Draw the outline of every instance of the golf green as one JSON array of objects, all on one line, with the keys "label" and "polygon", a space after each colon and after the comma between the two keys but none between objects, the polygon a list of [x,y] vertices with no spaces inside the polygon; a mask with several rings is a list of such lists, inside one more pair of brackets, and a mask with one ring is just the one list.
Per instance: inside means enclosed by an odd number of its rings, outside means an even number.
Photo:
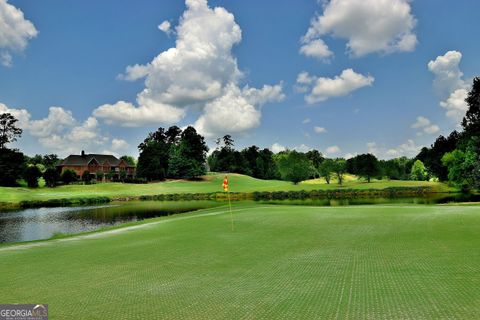
[{"label": "golf green", "polygon": [[147,223],[106,232],[30,244],[0,247],[0,302],[5,303],[49,303],[50,319],[452,319],[476,319],[480,313],[480,206],[375,206],[321,207],[239,204],[233,208],[234,231],[231,230],[231,217],[227,207],[219,207],[186,214],[154,219]]}]

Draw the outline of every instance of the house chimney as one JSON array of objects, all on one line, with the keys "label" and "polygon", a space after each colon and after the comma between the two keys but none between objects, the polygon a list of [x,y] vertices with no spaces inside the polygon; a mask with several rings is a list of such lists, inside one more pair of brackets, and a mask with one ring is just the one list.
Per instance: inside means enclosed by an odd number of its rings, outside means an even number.
[{"label": "house chimney", "polygon": [[83,157],[85,157],[85,152],[86,151],[82,150],[81,155]]}]

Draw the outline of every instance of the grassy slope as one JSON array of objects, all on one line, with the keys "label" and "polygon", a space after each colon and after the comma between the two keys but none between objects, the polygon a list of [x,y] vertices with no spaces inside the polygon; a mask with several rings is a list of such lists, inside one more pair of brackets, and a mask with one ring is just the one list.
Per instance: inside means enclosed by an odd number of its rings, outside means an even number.
[{"label": "grassy slope", "polygon": [[480,216],[478,207],[424,206],[302,207],[280,206],[235,207],[235,232],[230,231],[230,215],[219,208],[202,211],[219,215],[192,214],[165,218],[156,221],[169,221],[117,234],[102,234],[86,239],[44,243],[38,247],[8,250],[0,249],[0,302],[5,303],[48,303],[52,319],[142,319],[151,318],[174,319],[265,318],[298,319],[302,318],[399,319],[477,318],[480,311],[480,257],[478,253]]},{"label": "grassy slope", "polygon": [[[82,185],[77,185],[63,186],[51,189],[47,188],[30,189],[26,188],[10,188],[0,187],[0,202],[10,202],[15,203],[24,200],[43,200],[63,198],[104,196],[113,197],[122,197],[129,196],[150,195],[164,193],[200,193],[217,192],[222,190],[221,186],[223,179],[223,175],[217,174],[207,176],[207,181],[196,182],[188,181],[172,181],[140,185],[116,183],[110,183],[91,185],[86,186]],[[254,179],[248,176],[233,174],[229,174],[230,191],[235,192],[240,192],[294,190],[336,189],[341,187],[335,183],[328,185],[321,179],[307,181],[297,185],[283,181]],[[403,181],[374,181],[370,184],[363,181],[351,180],[345,183],[341,188],[350,188],[367,189],[371,188],[380,189],[393,186],[430,186],[443,191],[448,188],[443,184],[431,182]]]}]

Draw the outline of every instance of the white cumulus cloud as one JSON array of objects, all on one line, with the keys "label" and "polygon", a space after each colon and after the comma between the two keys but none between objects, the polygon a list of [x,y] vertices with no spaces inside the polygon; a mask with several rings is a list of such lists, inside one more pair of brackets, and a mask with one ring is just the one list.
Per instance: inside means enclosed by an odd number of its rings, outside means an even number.
[{"label": "white cumulus cloud", "polygon": [[326,153],[330,155],[334,155],[339,153],[340,151],[341,153],[341,149],[338,146],[334,145],[335,146],[331,146],[326,149]]},{"label": "white cumulus cloud", "polygon": [[434,124],[432,124],[430,120],[427,118],[422,116],[418,116],[420,117],[417,117],[416,122],[411,125],[411,128],[416,129],[422,130],[425,133],[430,134],[434,134],[440,131],[440,129],[438,125]]},{"label": "white cumulus cloud", "polygon": [[[374,81],[374,77],[369,75],[366,76],[355,72],[351,69],[344,69],[340,75],[333,78],[311,76],[307,73],[301,73],[297,79],[297,82],[301,84],[307,84],[306,79],[312,79],[310,86],[310,92],[305,97],[305,101],[310,104],[325,101],[331,98],[343,96],[347,95],[352,92],[366,86],[371,86]],[[298,82],[300,78],[301,82]]]},{"label": "white cumulus cloud", "polygon": [[105,119],[108,124],[118,123],[126,127],[136,127],[156,123],[171,124],[181,120],[185,114],[185,110],[168,104],[159,103],[152,100],[141,97],[142,104],[138,107],[129,102],[119,101],[113,104],[105,104],[100,106],[92,112],[94,116]]},{"label": "white cumulus cloud", "polygon": [[158,29],[162,31],[168,35],[170,35],[174,32],[173,31],[171,28],[171,23],[169,21],[165,20],[158,26]]},{"label": "white cumulus cloud", "polygon": [[463,72],[460,70],[459,65],[462,58],[461,52],[457,51],[448,51],[443,55],[438,57],[434,60],[429,61],[428,65],[428,70],[432,72],[435,76],[434,83],[438,90],[449,93],[452,92],[458,88],[464,87]]},{"label": "white cumulus cloud", "polygon": [[468,110],[468,106],[465,100],[468,95],[468,90],[461,88],[456,90],[452,92],[446,100],[440,102],[440,106],[446,109],[446,115],[451,118],[459,122],[465,115],[466,111]]},{"label": "white cumulus cloud", "polygon": [[26,127],[33,136],[40,137],[47,137],[52,135],[57,134],[63,131],[67,128],[75,124],[75,120],[73,117],[71,112],[63,109],[62,107],[50,107],[49,112],[47,117],[43,119],[30,121],[29,125]]},{"label": "white cumulus cloud", "polygon": [[431,60],[428,64],[428,68],[434,75],[434,85],[442,96],[447,97],[442,101],[440,102],[440,106],[446,110],[446,116],[458,122],[462,119],[468,109],[468,105],[465,101],[468,93],[468,85],[463,78],[463,73],[459,67],[462,57],[461,52],[453,50],[447,52],[441,56],[437,56],[436,60]]},{"label": "white cumulus cloud", "polygon": [[0,0],[0,62],[5,66],[12,66],[12,53],[21,52],[26,48],[29,40],[37,36],[38,32],[33,23],[26,19],[25,18],[23,12],[19,9],[10,4],[5,0]]},{"label": "white cumulus cloud", "polygon": [[328,46],[325,43],[322,39],[316,39],[311,41],[307,40],[304,40],[302,45],[300,49],[300,53],[304,54],[305,56],[317,58],[321,60],[328,61],[328,60],[332,55],[333,57],[333,52],[329,50]]},{"label": "white cumulus cloud", "polygon": [[278,143],[274,143],[271,147],[271,151],[274,153],[278,153],[286,150],[286,147]]},{"label": "white cumulus cloud", "polygon": [[[308,30],[302,39],[302,53],[311,56],[315,56],[311,53],[318,52],[317,57],[324,58],[330,56],[330,51],[321,38],[329,35],[335,38],[347,39],[347,50],[354,56],[362,56],[376,52],[387,54],[394,52],[413,51],[418,41],[413,31],[417,21],[412,14],[409,0],[331,0],[323,2],[323,13],[312,20]],[[311,47],[316,49],[307,50]]]},{"label": "white cumulus cloud", "polygon": [[130,146],[126,140],[120,139],[115,138],[113,139],[112,140],[112,149],[118,151],[118,150],[122,150],[126,149]]},{"label": "white cumulus cloud", "polygon": [[2,103],[0,103],[0,114],[9,113],[13,115],[18,121],[18,126],[21,128],[25,128],[29,126],[31,114],[25,109],[22,109],[10,108],[6,105]]},{"label": "white cumulus cloud", "polygon": [[295,147],[294,148],[295,151],[305,153],[312,150],[312,148],[307,145],[303,144],[300,145]]},{"label": "white cumulus cloud", "polygon": [[345,159],[347,160],[352,158],[356,156],[358,154],[356,153],[346,153],[344,156]]},{"label": "white cumulus cloud", "polygon": [[[72,112],[61,107],[50,107],[46,117],[39,119],[32,119],[31,114],[25,109],[11,108],[0,102],[0,114],[5,113],[10,113],[18,119],[18,126],[23,129],[25,133],[36,139],[46,152],[58,153],[61,157],[70,154],[77,154],[83,149],[89,152],[101,152],[104,148],[110,144],[110,138],[101,129],[98,120],[94,117],[88,117],[85,121],[81,122],[77,120],[73,117]],[[114,138],[111,142],[113,149],[119,149],[128,147],[125,141]]]},{"label": "white cumulus cloud", "polygon": [[423,146],[418,146],[413,140],[409,139],[406,142],[394,148],[388,149],[386,152],[386,156],[390,158],[398,157],[403,156],[412,157],[418,154],[418,153]]},{"label": "white cumulus cloud", "polygon": [[317,126],[314,127],[314,132],[318,134],[326,133],[327,132],[326,128]]},{"label": "white cumulus cloud", "polygon": [[[236,58],[231,49],[240,42],[242,37],[241,30],[233,15],[222,7],[210,8],[206,0],[186,0],[186,10],[183,14],[176,29],[176,46],[158,54],[149,64],[129,66],[119,78],[132,81],[145,78],[145,89],[138,94],[136,104],[122,101],[98,107],[94,112],[95,117],[105,119],[108,123],[126,126],[141,126],[147,124],[173,124],[183,119],[191,108],[201,114],[195,122],[196,129],[206,136],[214,136],[229,133],[240,133],[260,125],[261,107],[265,103],[283,100],[282,84],[270,86],[266,85],[260,89],[240,86],[240,81],[243,75],[238,67]],[[172,29],[165,22],[160,25],[162,31]]]}]

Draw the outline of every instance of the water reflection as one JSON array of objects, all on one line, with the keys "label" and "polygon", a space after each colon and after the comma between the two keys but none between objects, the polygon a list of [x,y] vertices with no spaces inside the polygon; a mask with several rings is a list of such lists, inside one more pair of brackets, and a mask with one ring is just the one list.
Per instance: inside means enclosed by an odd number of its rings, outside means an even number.
[{"label": "water reflection", "polygon": [[370,198],[366,197],[330,199],[316,199],[294,200],[269,200],[259,201],[260,203],[267,204],[282,204],[316,206],[337,206],[360,205],[391,204],[421,204],[425,205],[470,202],[480,202],[480,195],[470,194],[440,194],[430,194],[424,197],[396,197],[386,198],[378,197]]},{"label": "water reflection", "polygon": [[222,203],[210,201],[164,202],[156,201],[146,201],[142,202],[135,202],[121,203],[99,206],[77,207],[46,208],[30,209],[0,212],[0,243],[27,241],[43,239],[47,239],[57,234],[72,234],[97,230],[104,227],[113,226],[122,223],[190,211],[222,205]]}]

